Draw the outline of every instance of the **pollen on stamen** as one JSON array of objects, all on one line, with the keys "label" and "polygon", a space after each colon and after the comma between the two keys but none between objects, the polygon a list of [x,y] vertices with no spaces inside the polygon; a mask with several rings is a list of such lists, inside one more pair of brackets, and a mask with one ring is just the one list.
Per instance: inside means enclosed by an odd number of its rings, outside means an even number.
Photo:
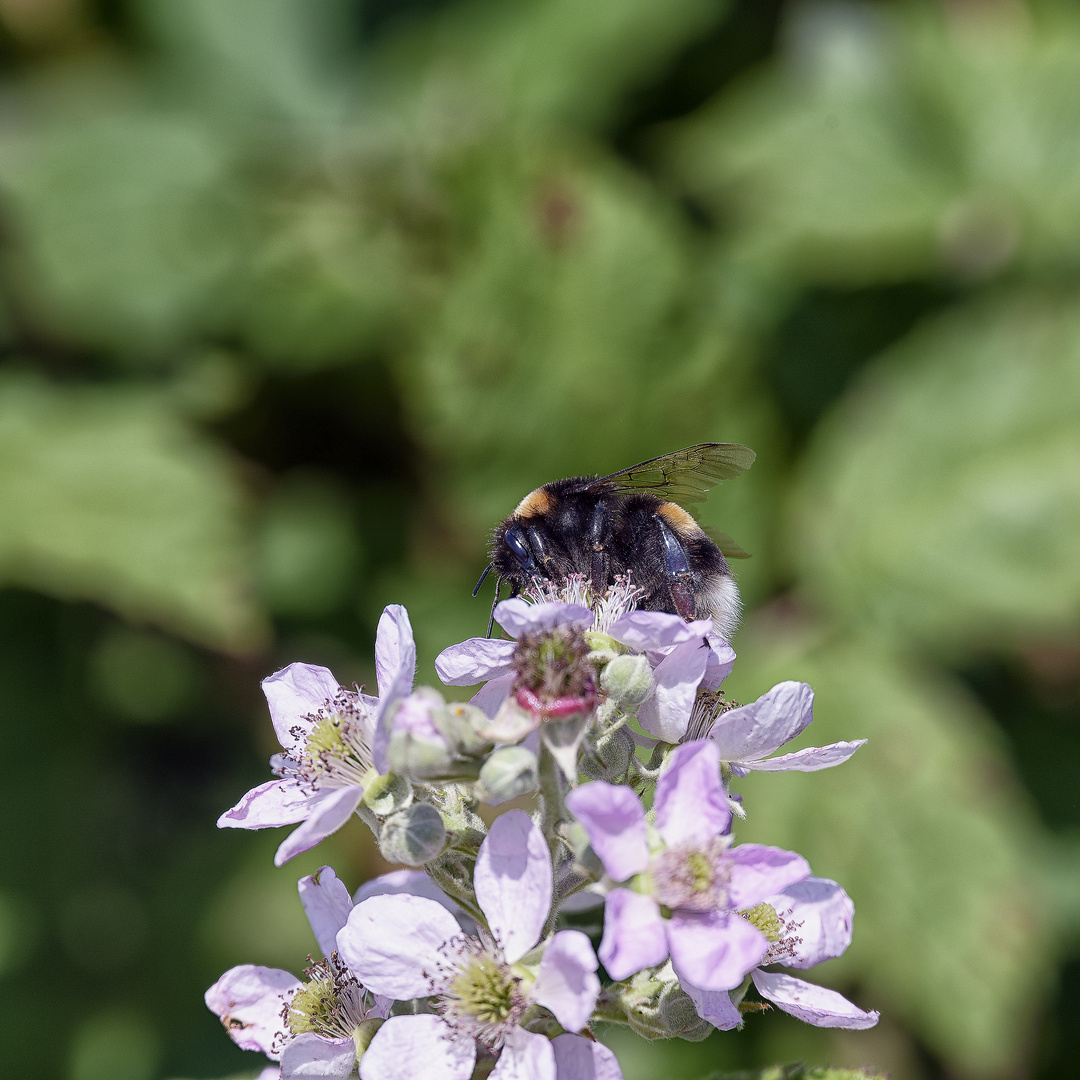
[{"label": "pollen on stamen", "polygon": [[726,837],[716,837],[703,845],[691,847],[674,847],[660,853],[653,859],[650,867],[657,900],[666,907],[700,912],[720,909],[727,904],[728,875],[723,856],[729,845]]},{"label": "pollen on stamen", "polygon": [[792,922],[779,913],[772,905],[762,902],[752,908],[740,911],[740,915],[763,933],[769,942],[769,950],[761,961],[761,965],[782,962],[795,956],[797,947],[803,940],[795,933],[803,922]]},{"label": "pollen on stamen", "polygon": [[482,931],[480,936],[457,936],[444,944],[437,971],[432,980],[432,990],[435,995],[434,1008],[459,1036],[473,1039],[489,1050],[499,1050],[510,1031],[517,1026],[530,1005],[521,988],[521,980],[512,973],[496,940],[488,933]]},{"label": "pollen on stamen", "polygon": [[329,1039],[353,1038],[356,1030],[368,1020],[374,1001],[335,954],[305,969],[306,981],[285,1004],[282,1011],[282,1018],[288,1031],[292,1034],[313,1033]]},{"label": "pollen on stamen", "polygon": [[645,594],[644,590],[632,584],[630,572],[615,577],[614,583],[598,591],[589,578],[581,573],[570,574],[560,582],[536,578],[522,593],[523,598],[537,603],[548,602],[558,602],[574,604],[592,609],[594,613],[594,623],[591,629],[597,632],[606,633],[614,621],[621,616],[636,609],[637,603]]},{"label": "pollen on stamen", "polygon": [[372,720],[359,694],[342,689],[309,718],[313,723],[307,733],[301,731],[296,750],[297,759],[293,762],[296,774],[312,788],[335,788],[361,784],[372,765],[370,734]]}]

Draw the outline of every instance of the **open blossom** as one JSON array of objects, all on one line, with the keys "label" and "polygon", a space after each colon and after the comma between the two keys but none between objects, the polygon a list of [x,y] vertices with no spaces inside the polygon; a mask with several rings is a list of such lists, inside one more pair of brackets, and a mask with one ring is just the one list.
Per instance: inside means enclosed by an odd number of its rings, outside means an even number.
[{"label": "open blossom", "polygon": [[751,969],[761,963],[770,946],[765,934],[738,914],[809,875],[808,863],[795,853],[752,843],[731,847],[731,813],[719,774],[717,747],[704,739],[675,749],[657,784],[654,805],[657,837],[651,847],[644,807],[632,789],[599,781],[584,785],[567,796],[567,806],[585,828],[592,846],[612,882],[629,882],[630,887],[616,887],[606,897],[604,927],[599,956],[613,979],[623,979],[642,969],[663,963],[669,955],[679,979],[710,991],[736,988]]},{"label": "open blossom", "polygon": [[[764,932],[769,941],[769,951],[749,975],[761,996],[799,1019],[816,1026],[863,1029],[876,1025],[880,1013],[861,1010],[835,991],[802,980],[786,973],[764,969],[777,964],[802,970],[842,954],[851,942],[854,905],[839,884],[827,879],[810,877],[786,887],[782,892],[743,912],[743,916]],[[741,1014],[728,993],[707,991],[683,982],[701,1017],[722,1030],[734,1029],[741,1021]]]},{"label": "open blossom", "polygon": [[751,704],[718,712],[719,696],[708,692],[699,694],[694,716],[687,734],[691,738],[708,738],[717,745],[721,760],[730,764],[736,775],[744,775],[750,771],[815,771],[841,764],[853,755],[866,741],[837,742],[823,747],[810,747],[776,757],[767,757],[802,732],[812,722],[814,694],[806,683],[787,681],[778,684]]},{"label": "open blossom", "polygon": [[379,1024],[388,1014],[390,1001],[371,994],[339,960],[335,951],[336,936],[353,908],[349,892],[328,866],[299,882],[301,898],[324,959],[307,970],[305,980],[296,979],[290,972],[254,965],[240,965],[229,970],[205,993],[206,1004],[222,1021],[231,1038],[243,1049],[255,1050],[280,1063],[281,1080],[304,1077],[346,1078],[355,1068],[357,1059]]},{"label": "open blossom", "polygon": [[394,604],[385,609],[379,622],[376,645],[377,698],[343,688],[326,667],[294,663],[262,681],[275,731],[284,751],[270,759],[277,778],[253,789],[218,819],[219,827],[255,829],[302,823],[280,846],[275,857],[276,866],[309,849],[342,826],[355,811],[373,774],[387,771],[388,713],[391,705],[410,692],[415,672],[415,648],[409,618],[404,608]]},{"label": "open blossom", "polygon": [[[710,619],[687,622],[679,616],[662,612],[625,610],[618,614],[605,608],[605,593],[597,602],[605,618],[602,631],[591,609],[581,604],[558,602],[529,603],[519,597],[504,601],[495,608],[495,618],[512,637],[519,640],[529,635],[565,626],[603,636],[616,651],[646,654],[651,667],[654,689],[636,712],[644,729],[658,739],[674,743],[684,737],[692,716],[698,687],[715,690],[731,670],[736,654],[715,633]],[[515,662],[517,640],[474,638],[444,650],[436,660],[436,671],[445,685],[472,685],[487,680],[487,684],[472,700],[492,717],[509,695],[520,689]],[[526,709],[528,701],[518,701]]]},{"label": "open blossom", "polygon": [[[430,998],[433,1012],[392,1017],[381,1027],[360,1062],[361,1080],[465,1080],[473,1073],[478,1048],[499,1055],[491,1080],[557,1080],[559,1057],[571,1063],[584,1051],[564,1043],[558,1049],[550,1039],[521,1026],[537,1006],[547,1007],[567,1031],[578,1032],[590,1019],[599,990],[596,958],[587,936],[576,930],[559,931],[546,942],[541,956],[535,950],[550,909],[553,875],[547,844],[540,829],[521,811],[513,810],[496,819],[479,850],[474,875],[475,896],[490,929],[468,936],[444,907],[428,898],[400,894],[375,896],[358,903],[337,938],[339,954],[366,987],[398,1000]],[[602,1054],[596,1063],[610,1070],[610,1063]]]}]

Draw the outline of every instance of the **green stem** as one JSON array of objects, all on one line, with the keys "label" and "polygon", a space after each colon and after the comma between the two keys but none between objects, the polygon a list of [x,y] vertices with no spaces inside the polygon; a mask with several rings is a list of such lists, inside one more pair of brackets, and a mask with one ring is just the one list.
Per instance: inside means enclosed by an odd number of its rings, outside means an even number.
[{"label": "green stem", "polygon": [[[559,825],[565,818],[566,781],[560,767],[542,739],[540,743],[539,772],[542,817],[541,827],[549,849],[553,870],[557,871],[563,856],[563,843],[558,833]],[[556,906],[553,902],[543,933],[544,937],[553,930],[556,916]]]}]

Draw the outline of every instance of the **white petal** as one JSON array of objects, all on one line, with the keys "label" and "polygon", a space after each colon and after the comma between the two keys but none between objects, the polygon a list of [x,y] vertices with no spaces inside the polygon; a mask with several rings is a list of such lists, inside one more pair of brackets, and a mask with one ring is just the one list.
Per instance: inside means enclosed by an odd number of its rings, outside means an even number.
[{"label": "white petal", "polygon": [[216,823],[219,828],[233,828],[256,829],[292,824],[305,820],[311,812],[313,797],[295,778],[288,777],[267,782],[247,792],[236,805],[222,814]]},{"label": "white petal", "polygon": [[723,713],[717,720],[709,736],[718,746],[722,760],[744,762],[760,759],[771,753],[800,733],[812,721],[813,691],[806,683],[787,681],[776,685],[754,702]]},{"label": "white petal", "polygon": [[782,973],[768,973],[757,969],[753,974],[753,980],[759,992],[778,1007],[804,1021],[820,1027],[836,1027],[860,1030],[872,1027],[878,1022],[880,1014],[875,1011],[866,1012],[858,1008],[837,992]]},{"label": "white petal", "polygon": [[275,854],[275,865],[279,867],[296,855],[308,850],[341,827],[350,817],[358,805],[363,794],[363,787],[353,786],[332,791],[320,800],[311,802],[308,819],[284,840]]},{"label": "white petal", "polygon": [[373,723],[372,754],[374,767],[383,775],[388,771],[387,753],[393,707],[397,701],[411,693],[415,676],[416,652],[411,625],[405,608],[398,605],[389,605],[384,610],[378,626],[376,645],[376,662],[379,691],[379,707]]},{"label": "white petal", "polygon": [[514,964],[536,944],[550,909],[553,879],[550,854],[542,832],[522,810],[511,810],[497,818],[480,847],[474,871],[474,888],[477,901],[488,920],[489,926],[502,945],[505,959]]},{"label": "white petal", "polygon": [[697,740],[679,746],[672,754],[657,783],[654,799],[656,827],[668,847],[686,843],[705,842],[728,831],[731,820],[730,806],[720,778],[720,765],[716,748],[709,740]]},{"label": "white petal", "polygon": [[710,650],[703,638],[699,637],[677,645],[653,670],[655,685],[653,693],[638,709],[638,718],[641,726],[651,735],[664,741],[675,743],[685,735],[694,704],[698,686],[704,674]]},{"label": "white petal", "polygon": [[243,1049],[261,1051],[273,1059],[277,1058],[283,1024],[281,1014],[284,1003],[303,984],[287,971],[246,964],[237,966],[224,973],[218,981],[205,992],[204,999],[207,1007],[220,1018],[233,1041]]},{"label": "white petal", "polygon": [[356,1064],[356,1046],[351,1038],[339,1039],[328,1039],[312,1033],[303,1033],[290,1040],[282,1053],[280,1072],[281,1080],[310,1077],[345,1080]]},{"label": "white petal", "polygon": [[336,948],[336,937],[339,930],[345,925],[353,905],[349,891],[329,866],[324,866],[314,874],[300,879],[298,889],[301,901],[320,949],[327,958]]},{"label": "white petal", "polygon": [[555,1056],[557,1080],[623,1080],[623,1075],[613,1052],[601,1043],[573,1034],[563,1034],[551,1041]]},{"label": "white petal", "polygon": [[490,680],[470,699],[470,703],[481,709],[488,717],[493,719],[497,714],[502,704],[506,700],[517,674],[511,673],[506,675]]},{"label": "white petal", "polygon": [[263,680],[261,685],[267,700],[274,728],[281,745],[289,750],[298,742],[293,729],[299,728],[306,734],[312,724],[304,718],[314,713],[327,701],[337,695],[340,685],[328,668],[300,663],[293,663]]},{"label": "white petal", "polygon": [[729,991],[708,991],[696,986],[687,979],[680,979],[681,986],[691,999],[699,1016],[720,1030],[733,1030],[743,1021],[739,1009],[732,1003]]},{"label": "white petal", "polygon": [[770,772],[791,771],[811,772],[836,766],[848,760],[867,740],[863,739],[849,742],[838,742],[822,747],[808,747],[796,752],[751,762],[739,762],[747,769]]},{"label": "white petal", "polygon": [[526,633],[550,629],[567,624],[585,630],[594,622],[594,615],[591,609],[575,604],[556,602],[531,604],[519,598],[512,598],[500,603],[495,610],[495,619],[512,637],[517,638]]},{"label": "white petal", "polygon": [[490,1080],[556,1080],[555,1058],[551,1042],[546,1036],[528,1032],[521,1028],[514,1027],[507,1036],[494,1069],[490,1075]]},{"label": "white petal", "polygon": [[854,905],[846,893],[837,883],[827,879],[809,877],[786,887],[780,894],[768,899],[775,910],[798,928],[795,932],[795,956],[782,961],[785,966],[802,969],[841,955],[851,943]]},{"label": "white petal", "polygon": [[437,656],[435,663],[436,673],[445,686],[468,686],[502,676],[511,671],[511,662],[516,645],[515,641],[487,638],[473,638],[459,644],[450,646]]},{"label": "white petal", "polygon": [[453,1037],[448,1027],[440,1017],[434,1015],[394,1016],[380,1027],[361,1058],[359,1070],[361,1080],[469,1080],[475,1064],[475,1043],[470,1039]]},{"label": "white petal", "polygon": [[337,948],[342,958],[363,984],[375,993],[404,1001],[432,994],[432,980],[444,943],[461,933],[455,918],[435,901],[405,894],[373,896],[354,907],[345,926],[337,936]]},{"label": "white petal", "polygon": [[589,939],[582,931],[564,930],[555,934],[545,948],[537,977],[531,991],[532,998],[549,1009],[563,1027],[572,1032],[580,1031],[591,1017],[601,986],[596,973],[598,962]]},{"label": "white petal", "polygon": [[622,980],[642,969],[662,963],[669,956],[665,924],[656,901],[651,897],[624,889],[615,889],[606,898],[603,933],[598,956],[613,979]]}]

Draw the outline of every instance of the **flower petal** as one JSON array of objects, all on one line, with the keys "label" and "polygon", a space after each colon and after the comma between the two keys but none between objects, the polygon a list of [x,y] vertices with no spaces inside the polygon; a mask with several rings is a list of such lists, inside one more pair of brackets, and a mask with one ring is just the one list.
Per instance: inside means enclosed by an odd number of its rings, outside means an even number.
[{"label": "flower petal", "polygon": [[513,1027],[506,1037],[498,1061],[490,1074],[490,1080],[556,1080],[556,1070],[554,1053],[551,1042],[546,1036],[529,1032],[519,1027]]},{"label": "flower petal", "polygon": [[737,1006],[733,1004],[729,991],[708,991],[696,986],[684,978],[681,983],[683,989],[691,999],[699,1016],[720,1030],[731,1030],[741,1025],[742,1017]]},{"label": "flower petal", "polygon": [[387,750],[390,736],[393,707],[397,701],[411,693],[415,676],[416,652],[411,625],[406,609],[399,605],[389,605],[384,610],[378,625],[376,645],[376,664],[379,689],[379,707],[373,723],[372,758],[375,767],[382,775],[388,772]]},{"label": "flower petal", "polygon": [[686,912],[679,910],[665,924],[673,965],[679,977],[704,990],[724,991],[732,989],[740,984],[748,972],[762,960],[769,948],[769,941],[762,932],[734,912]]},{"label": "flower petal", "polygon": [[551,1041],[555,1057],[557,1080],[624,1080],[615,1054],[601,1043],[573,1034],[562,1034]]},{"label": "flower petal", "polygon": [[854,905],[844,890],[833,880],[809,877],[785,888],[781,894],[769,898],[769,902],[777,912],[798,927],[795,938],[795,956],[782,961],[785,966],[802,969],[841,955],[851,943]]},{"label": "flower petal", "polygon": [[263,680],[261,684],[268,703],[274,728],[280,743],[285,749],[291,749],[297,742],[296,728],[306,734],[312,726],[308,718],[339,692],[340,685],[328,668],[300,663],[293,663]]},{"label": "flower petal", "polygon": [[536,944],[550,909],[553,879],[550,853],[542,832],[522,810],[510,810],[496,819],[479,849],[474,872],[474,888],[477,901],[502,947],[505,959],[513,965]]},{"label": "flower petal", "polygon": [[736,656],[734,649],[714,632],[710,631],[707,637],[710,651],[707,660],[706,669],[700,684],[703,689],[711,691],[717,690],[733,669]]},{"label": "flower petal", "polygon": [[703,739],[684,744],[674,751],[657,783],[654,800],[656,826],[667,846],[710,839],[728,831],[731,820],[730,805],[720,777],[717,749],[710,741]]},{"label": "flower petal", "polygon": [[455,1037],[440,1016],[426,1014],[391,1017],[376,1033],[360,1060],[359,1073],[361,1080],[468,1080],[474,1070],[476,1051],[473,1039]]},{"label": "flower petal", "polygon": [[712,620],[699,620],[688,623],[678,615],[662,612],[634,611],[625,614],[613,621],[608,631],[610,636],[639,652],[662,649],[704,637],[712,628]]},{"label": "flower petal", "polygon": [[753,973],[753,980],[760,994],[785,1011],[808,1023],[821,1027],[833,1027],[861,1030],[875,1026],[880,1015],[877,1011],[865,1011],[858,1008],[837,992],[796,978],[783,973],[770,973],[758,970]]},{"label": "flower petal", "polygon": [[532,604],[516,597],[501,602],[495,609],[495,619],[512,637],[517,638],[526,633],[542,630],[548,630],[563,625],[575,626],[580,629],[585,629],[592,625],[594,618],[593,612],[587,607],[570,603],[552,602]]},{"label": "flower petal", "polygon": [[615,881],[623,881],[647,868],[649,860],[646,836],[645,812],[637,795],[627,786],[610,784],[604,781],[596,781],[571,790],[566,799],[566,805],[585,828],[594,851],[603,864],[606,872]]},{"label": "flower petal", "polygon": [[662,963],[668,955],[667,939],[658,905],[652,897],[622,889],[615,889],[606,898],[603,935],[598,953],[601,961],[613,979],[621,980],[644,968]]},{"label": "flower petal", "polygon": [[461,906],[440,889],[424,871],[401,869],[380,876],[364,884],[354,895],[354,904],[358,904],[369,897],[404,893],[427,898],[440,904],[457,919],[459,925],[465,933],[475,934],[477,930],[476,922]]},{"label": "flower petal", "polygon": [[344,928],[337,935],[337,947],[340,955],[364,986],[373,992],[404,1000],[427,996],[432,992],[432,974],[437,967],[442,946],[461,932],[455,918],[436,901],[406,894],[387,894],[366,899],[354,907]]},{"label": "flower petal", "polygon": [[516,677],[514,672],[495,678],[486,683],[470,700],[470,704],[474,705],[479,708],[490,718],[494,718],[509,694]]},{"label": "flower petal", "polygon": [[401,696],[410,692],[415,675],[416,654],[413,633],[407,611],[402,605],[388,605],[381,614],[377,629],[375,652],[376,673],[379,699],[383,699],[391,694],[396,683],[403,679],[408,685]]},{"label": "flower petal", "polygon": [[650,734],[666,742],[677,743],[686,733],[698,686],[704,674],[710,650],[701,636],[676,646],[653,668],[654,688],[652,695],[643,702],[638,711],[639,724]]},{"label": "flower petal", "polygon": [[453,645],[442,651],[435,660],[435,666],[439,679],[447,686],[468,686],[507,674],[511,671],[510,664],[517,642],[504,639],[480,638],[471,638],[459,644]]},{"label": "flower petal", "polygon": [[319,947],[324,956],[328,957],[336,948],[336,937],[339,930],[344,926],[353,907],[352,899],[347,888],[337,877],[333,869],[325,865],[313,875],[303,877],[298,884],[300,898]]},{"label": "flower petal", "polygon": [[532,998],[549,1009],[564,1028],[573,1032],[581,1031],[591,1016],[601,987],[596,973],[598,962],[588,937],[579,930],[563,930],[554,935],[544,951],[537,977],[531,991]]},{"label": "flower petal", "polygon": [[811,772],[838,765],[849,759],[867,740],[863,739],[849,742],[838,742],[822,747],[808,747],[796,752],[767,759],[740,763],[749,769],[768,772],[795,771]]},{"label": "flower petal", "polygon": [[293,824],[305,820],[311,811],[313,797],[307,790],[303,789],[295,778],[288,777],[269,781],[247,792],[233,808],[224,812],[217,820],[217,827],[224,828],[258,829]]},{"label": "flower petal", "polygon": [[282,1013],[283,1003],[303,984],[287,971],[246,964],[234,967],[222,975],[220,979],[205,992],[204,999],[207,1007],[219,1017],[233,1041],[242,1049],[260,1051],[276,1061],[280,1055],[280,1035],[283,1028]]},{"label": "flower petal", "polygon": [[795,737],[812,722],[813,692],[808,684],[791,681],[786,681],[776,685],[754,702],[725,712],[717,719],[708,737],[718,745],[722,761],[753,762],[764,757]]},{"label": "flower petal", "polygon": [[330,792],[319,801],[313,800],[307,820],[284,840],[276,852],[274,862],[279,867],[296,855],[313,847],[344,824],[350,817],[362,798],[363,788],[359,786],[351,786]]},{"label": "flower petal", "polygon": [[309,1032],[297,1035],[289,1041],[282,1053],[280,1075],[281,1080],[292,1080],[307,1077],[346,1079],[356,1064],[356,1046],[352,1038],[330,1039]]},{"label": "flower petal", "polygon": [[729,905],[739,910],[751,907],[786,889],[790,885],[809,876],[810,868],[805,859],[796,853],[764,845],[748,843],[733,847],[725,856],[729,870]]}]

